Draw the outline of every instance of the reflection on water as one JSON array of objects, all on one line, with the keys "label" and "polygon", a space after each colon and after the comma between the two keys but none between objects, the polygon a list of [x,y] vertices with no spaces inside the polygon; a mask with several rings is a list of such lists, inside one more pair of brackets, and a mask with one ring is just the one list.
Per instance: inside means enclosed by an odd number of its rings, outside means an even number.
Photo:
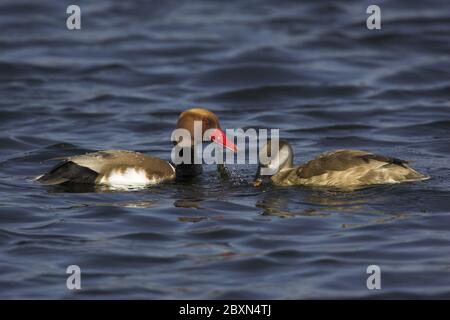
[{"label": "reflection on water", "polygon": [[[84,19],[81,32],[68,32],[61,17],[66,5],[59,1],[5,0],[0,3],[0,79],[0,281],[0,298],[143,298],[147,299],[244,298],[260,299],[275,298],[450,298],[450,265],[448,229],[450,222],[450,140],[450,46],[448,1],[408,1],[408,6],[396,1],[382,1],[382,30],[370,31],[365,27],[366,1],[290,1],[142,1],[122,3],[115,1],[81,2],[83,15],[96,19]],[[227,170],[205,165],[202,177],[134,190],[115,190],[102,186],[42,186],[31,179],[51,168],[57,158],[104,149],[129,149],[169,159],[172,144],[169,138],[181,110],[196,106],[208,107],[218,114],[223,128],[279,128],[281,137],[289,140],[296,153],[295,163],[303,163],[325,151],[343,148],[362,149],[412,161],[414,168],[434,178],[423,182],[361,189],[347,192],[297,187],[252,186],[256,166],[232,165]],[[82,291],[75,294],[65,289],[67,265],[78,264],[83,272]],[[381,266],[383,290],[375,292],[366,289],[366,268],[373,263]]]},{"label": "reflection on water", "polygon": [[157,203],[157,201],[135,201],[131,202],[127,201],[122,201],[120,202],[107,202],[101,203],[103,202],[85,203],[75,204],[71,207],[72,209],[77,208],[86,207],[97,206],[97,207],[101,206],[108,207],[113,206],[127,208],[149,208],[155,206]]},{"label": "reflection on water", "polygon": [[201,200],[183,199],[179,199],[174,202],[174,206],[176,207],[187,208],[191,208],[200,209],[201,207]]},{"label": "reflection on water", "polygon": [[[370,188],[361,189],[357,191],[330,190],[325,188],[315,188],[294,186],[292,187],[274,187],[272,192],[266,190],[260,198],[263,198],[256,203],[256,207],[264,209],[263,214],[284,217],[293,217],[297,215],[312,216],[317,216],[321,217],[329,215],[329,212],[352,212],[356,213],[364,209],[365,205],[371,202],[369,194],[364,192]],[[295,209],[291,211],[292,203],[292,199],[282,195],[286,193],[295,194]],[[298,211],[298,204],[308,207]],[[377,188],[384,188],[383,185]]]}]

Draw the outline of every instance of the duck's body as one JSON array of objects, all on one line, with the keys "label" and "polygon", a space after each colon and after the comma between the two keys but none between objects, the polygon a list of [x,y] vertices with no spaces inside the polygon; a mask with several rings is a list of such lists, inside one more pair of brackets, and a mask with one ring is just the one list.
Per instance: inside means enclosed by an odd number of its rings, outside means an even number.
[{"label": "duck's body", "polygon": [[175,167],[168,162],[158,158],[145,155],[137,152],[121,150],[106,150],[67,158],[48,172],[37,179],[41,183],[49,185],[68,183],[80,183],[97,184],[113,186],[130,186],[149,185],[171,180],[175,178]]},{"label": "duck's body", "polygon": [[275,185],[284,186],[301,185],[315,187],[326,187],[346,189],[353,189],[372,185],[387,184],[425,180],[429,178],[413,169],[407,165],[407,161],[359,150],[338,150],[325,153],[306,163],[295,167],[292,163],[293,156],[291,147],[284,141],[280,141],[280,152],[284,147],[285,161],[277,161],[282,164],[279,169],[270,178]]},{"label": "duck's body", "polygon": [[[138,152],[122,150],[107,150],[64,158],[62,162],[58,164],[49,171],[36,179],[43,184],[50,185],[55,185],[73,183],[77,184],[81,183],[114,186],[144,186],[172,180],[179,176],[183,177],[201,174],[201,164],[188,164],[182,163],[177,166],[159,158],[146,155]],[[196,108],[185,111],[181,114],[177,122],[177,129],[186,129],[193,137],[194,133],[194,122],[199,121],[203,123],[202,134],[211,128],[213,131],[209,138],[213,141],[232,150],[236,151],[235,145],[227,140],[225,134],[220,128],[217,116],[206,109]],[[184,141],[175,141],[175,146],[181,142],[185,143],[181,148],[186,152],[191,152],[195,139]]]},{"label": "duck's body", "polygon": [[298,185],[328,187],[345,188],[350,187],[358,187],[379,184],[388,184],[412,181],[423,180],[428,178],[408,166],[406,161],[394,158],[376,155],[368,152],[357,150],[338,150],[325,153],[314,159],[304,164],[294,168],[284,169],[270,179],[276,184],[285,186],[292,185]]}]

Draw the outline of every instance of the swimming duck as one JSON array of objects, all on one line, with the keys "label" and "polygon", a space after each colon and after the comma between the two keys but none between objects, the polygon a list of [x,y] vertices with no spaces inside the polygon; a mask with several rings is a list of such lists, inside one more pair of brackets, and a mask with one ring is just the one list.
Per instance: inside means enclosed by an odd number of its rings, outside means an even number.
[{"label": "swimming duck", "polygon": [[260,161],[254,185],[259,186],[262,182],[261,170],[266,168],[270,173],[269,177],[275,185],[284,186],[299,185],[317,187],[325,187],[349,189],[353,189],[372,185],[397,183],[424,180],[430,178],[416,171],[407,165],[407,161],[359,150],[338,150],[324,153],[304,164],[295,167],[293,164],[293,150],[289,143],[285,140],[279,140],[278,152],[272,152],[270,140],[260,151],[259,159],[265,159]]},{"label": "swimming duck", "polygon": [[[107,150],[73,156],[65,158],[48,172],[40,176],[36,180],[45,185],[55,185],[71,183],[78,183],[118,186],[150,185],[175,179],[176,177],[193,176],[201,173],[201,164],[180,164],[176,166],[165,160],[133,151],[119,150]],[[202,136],[209,129],[213,129],[208,139],[236,152],[236,147],[226,136],[220,127],[218,117],[211,111],[201,108],[193,108],[181,113],[178,119],[176,129],[186,129],[192,137],[191,141],[175,141],[174,144],[180,146],[180,153],[184,152],[195,144],[194,135],[194,121],[202,121]],[[188,150],[191,154],[192,160],[194,152]]]}]

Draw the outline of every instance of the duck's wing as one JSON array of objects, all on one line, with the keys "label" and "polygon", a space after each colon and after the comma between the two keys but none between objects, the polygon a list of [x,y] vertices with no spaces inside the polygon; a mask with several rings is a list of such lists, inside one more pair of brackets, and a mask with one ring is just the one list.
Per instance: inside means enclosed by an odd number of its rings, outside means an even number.
[{"label": "duck's wing", "polygon": [[145,170],[149,176],[169,176],[175,173],[175,168],[168,162],[159,158],[146,155],[138,152],[122,150],[107,150],[68,158],[68,160],[73,162],[81,166],[86,167],[101,174],[107,174],[112,171],[121,170],[132,168],[139,170]]},{"label": "duck's wing", "polygon": [[68,157],[64,160],[70,161],[76,164],[90,169],[98,173],[102,173],[106,167],[113,165],[119,165],[121,164],[129,166],[133,166],[138,164],[141,160],[145,158],[145,155],[137,152],[122,150],[104,150],[106,151],[101,151]]},{"label": "duck's wing", "polygon": [[404,167],[407,161],[390,157],[377,155],[369,152],[358,150],[336,150],[338,151],[327,152],[297,168],[297,174],[299,178],[307,179],[330,172],[337,171],[343,171],[362,166],[369,168],[373,168],[388,164],[393,164]]},{"label": "duck's wing", "polygon": [[322,155],[298,167],[296,171],[297,178],[304,184],[341,186],[352,185],[362,185],[421,180],[428,178],[408,166],[407,161],[396,158],[374,154],[369,152],[358,150],[338,150],[322,154]]}]

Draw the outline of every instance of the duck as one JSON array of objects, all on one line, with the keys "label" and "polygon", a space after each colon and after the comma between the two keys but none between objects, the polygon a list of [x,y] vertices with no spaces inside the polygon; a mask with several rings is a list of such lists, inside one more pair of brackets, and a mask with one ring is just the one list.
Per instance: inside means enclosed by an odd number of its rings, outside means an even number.
[{"label": "duck", "polygon": [[[34,179],[44,185],[84,184],[113,186],[143,186],[156,184],[173,180],[177,178],[190,177],[201,174],[203,165],[192,162],[175,165],[168,161],[138,152],[125,150],[103,150],[85,154],[66,157],[57,159],[62,160],[47,172]],[[202,138],[205,132],[210,132],[208,139],[237,153],[237,147],[226,135],[221,128],[218,117],[212,112],[203,108],[192,108],[181,113],[178,118],[175,129],[185,129],[191,136],[191,140],[181,138],[174,141],[174,145],[180,148],[180,154],[189,151],[193,161],[194,154],[193,150],[194,145],[201,143],[194,139],[194,121],[201,121],[202,127]]]},{"label": "duck", "polygon": [[294,152],[288,141],[280,139],[277,151],[272,150],[271,139],[260,149],[258,170],[253,185],[260,186],[263,182],[265,174],[275,186],[291,186],[296,185],[300,186],[319,187],[342,189],[356,189],[376,185],[392,184],[425,180],[429,179],[430,177],[420,173],[409,166],[408,161],[360,150],[338,150],[326,152],[303,164],[295,166],[293,162]]}]

